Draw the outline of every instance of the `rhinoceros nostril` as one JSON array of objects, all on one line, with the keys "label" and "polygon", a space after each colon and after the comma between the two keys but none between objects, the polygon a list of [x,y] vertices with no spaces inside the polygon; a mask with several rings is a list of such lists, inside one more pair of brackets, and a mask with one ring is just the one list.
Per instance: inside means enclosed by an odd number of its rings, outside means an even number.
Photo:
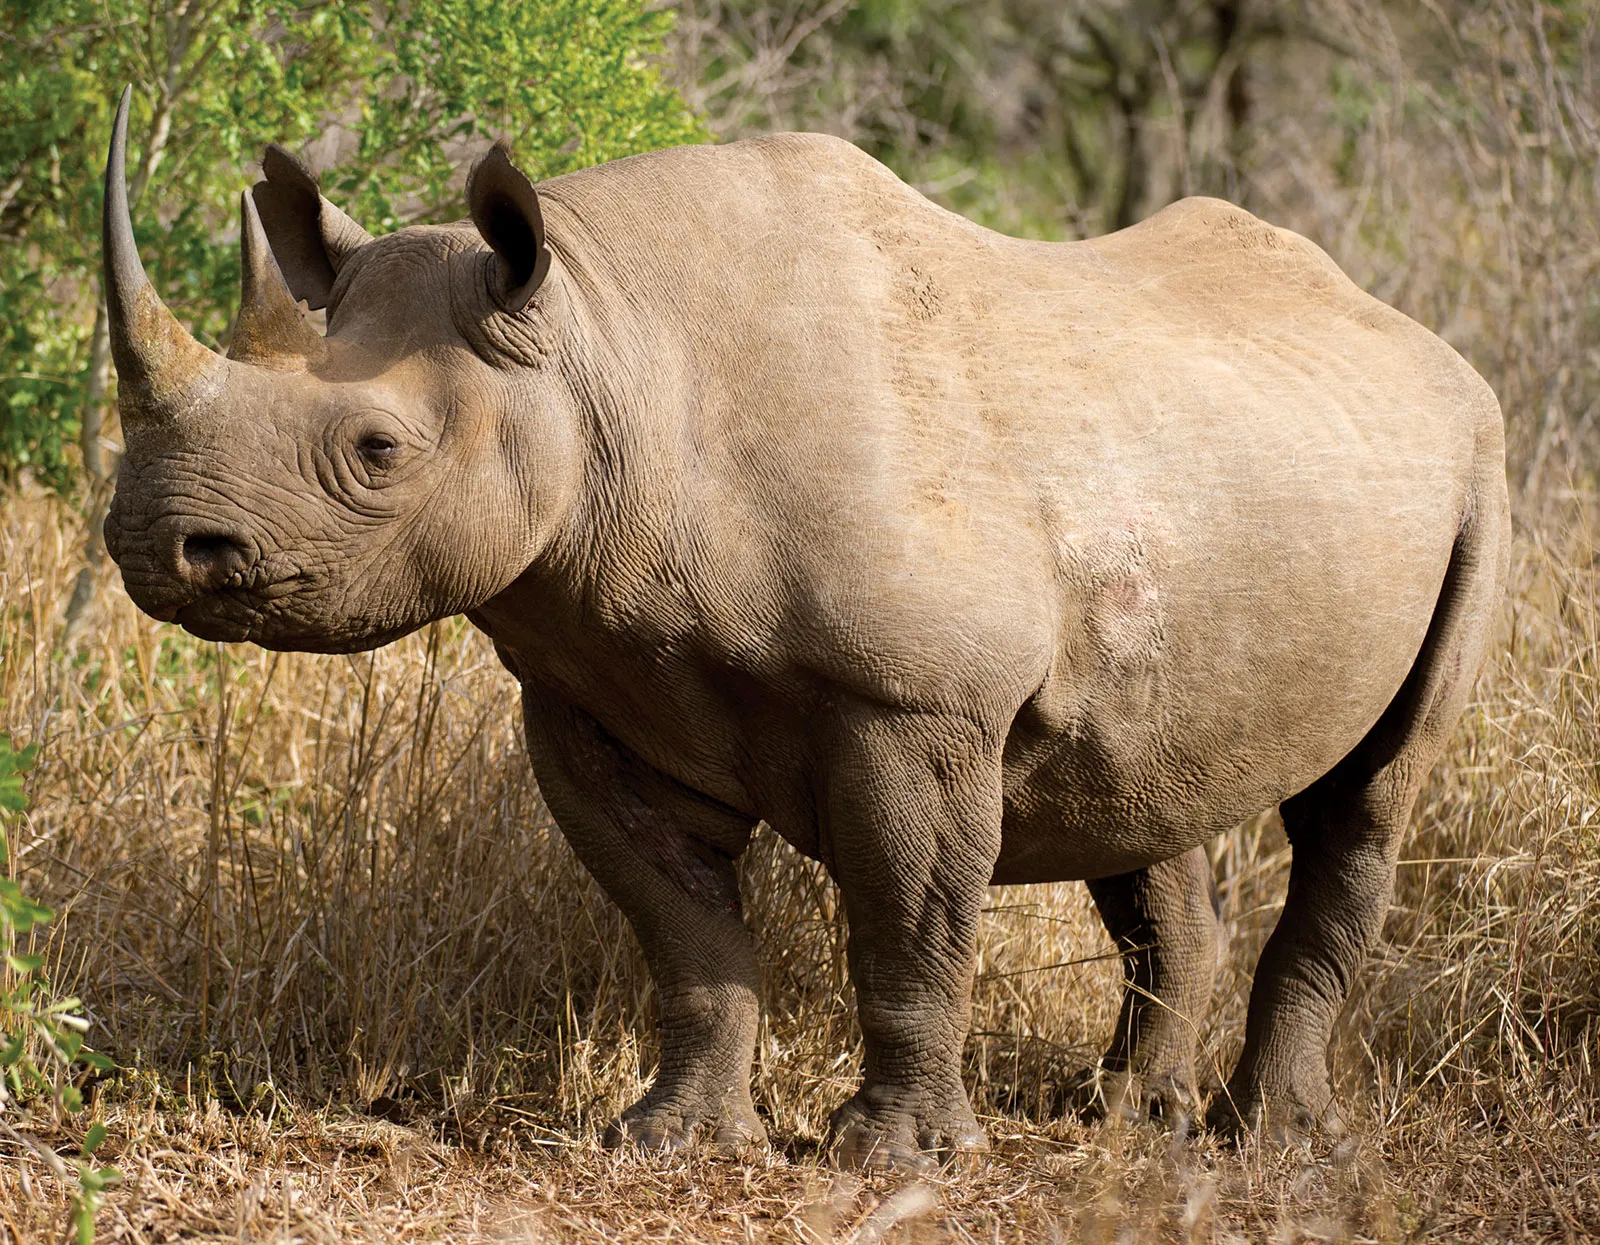
[{"label": "rhinoceros nostril", "polygon": [[198,587],[209,589],[240,585],[251,560],[248,550],[237,538],[224,533],[193,533],[184,537],[179,551],[185,576]]}]

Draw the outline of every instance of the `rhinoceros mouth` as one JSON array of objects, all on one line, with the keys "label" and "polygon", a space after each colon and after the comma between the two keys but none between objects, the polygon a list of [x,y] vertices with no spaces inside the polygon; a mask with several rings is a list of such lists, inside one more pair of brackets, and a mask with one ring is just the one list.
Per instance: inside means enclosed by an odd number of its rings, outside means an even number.
[{"label": "rhinoceros mouth", "polygon": [[237,642],[254,638],[256,632],[269,629],[270,612],[275,604],[305,588],[310,577],[300,572],[275,575],[258,566],[211,592],[161,604],[154,608],[140,604],[153,616],[164,622],[174,622],[199,638],[212,641]]},{"label": "rhinoceros mouth", "polygon": [[168,619],[199,639],[211,642],[254,643],[270,650],[338,654],[351,654],[381,647],[415,630],[422,622],[355,617],[335,619],[307,615],[307,607],[315,614],[314,603],[306,602],[297,610],[293,602],[273,608],[300,590],[315,586],[311,575],[296,574],[247,590],[226,588],[189,601],[172,610]]},{"label": "rhinoceros mouth", "polygon": [[208,599],[189,604],[173,612],[172,616],[164,621],[175,622],[191,634],[202,640],[220,642],[243,642],[249,638],[251,627],[249,622],[221,615],[203,608],[210,604]]}]

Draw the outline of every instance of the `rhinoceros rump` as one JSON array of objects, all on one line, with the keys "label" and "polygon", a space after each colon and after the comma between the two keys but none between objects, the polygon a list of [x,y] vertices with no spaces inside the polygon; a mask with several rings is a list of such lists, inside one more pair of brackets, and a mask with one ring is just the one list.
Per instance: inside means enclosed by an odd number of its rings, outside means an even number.
[{"label": "rhinoceros rump", "polygon": [[[1065,245],[1012,240],[937,208],[846,142],[799,134],[644,155],[533,186],[496,147],[468,179],[469,221],[372,237],[321,196],[310,173],[276,147],[243,205],[244,296],[227,358],[196,344],[151,290],[135,253],[124,186],[125,96],[108,162],[104,260],[127,449],[105,537],[136,603],[204,638],[331,652],[365,649],[459,612],[488,634],[522,687],[529,750],[543,795],[575,851],[633,923],[660,991],[662,1056],[654,1087],[614,1125],[612,1139],[675,1147],[700,1137],[737,1149],[763,1137],[748,1088],[757,1017],[756,974],[733,867],[759,819],[827,867],[843,892],[866,1057],[861,1089],[832,1116],[843,1161],[909,1165],[985,1143],[960,1079],[978,920],[987,885],[1087,878],[1131,982],[1105,1070],[1113,1099],[1128,1110],[1188,1110],[1194,1097],[1193,1026],[1211,991],[1218,925],[1202,842],[1278,802],[1295,852],[1287,903],[1255,976],[1243,1055],[1213,1121],[1291,1131],[1334,1126],[1325,1047],[1359,960],[1380,929],[1413,796],[1466,700],[1500,596],[1509,534],[1501,414],[1486,384],[1438,338],[1358,290],[1316,246],[1222,202],[1189,199],[1113,236]],[[327,334],[308,328],[293,300],[328,309]]]}]

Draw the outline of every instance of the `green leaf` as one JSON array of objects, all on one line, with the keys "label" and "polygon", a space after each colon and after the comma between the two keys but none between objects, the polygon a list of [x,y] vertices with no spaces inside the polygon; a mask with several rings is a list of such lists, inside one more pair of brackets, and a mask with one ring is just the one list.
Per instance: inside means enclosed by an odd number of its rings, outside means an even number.
[{"label": "green leaf", "polygon": [[85,1137],[81,1151],[84,1158],[90,1158],[107,1137],[107,1131],[103,1122],[97,1121],[90,1125]]},{"label": "green leaf", "polygon": [[[172,105],[165,149],[135,210],[135,227],[146,268],[167,304],[209,345],[225,340],[237,294],[236,194],[253,180],[249,168],[270,140],[300,149],[324,134],[328,118],[355,115],[360,154],[323,175],[328,194],[376,233],[413,218],[417,205],[428,222],[461,218],[460,143],[505,136],[515,141],[522,166],[543,177],[660,146],[705,141],[706,129],[656,69],[673,15],[636,0],[418,0],[380,8],[258,0],[191,7],[184,23],[154,20],[149,6],[130,0],[53,0],[6,6],[6,38],[0,42],[0,162],[11,194],[3,223],[27,245],[0,245],[0,477],[27,467],[36,477],[63,491],[75,484],[76,448],[89,394],[91,339],[98,297],[100,176],[118,82],[135,82],[129,159],[142,161],[151,137],[154,99],[149,67],[177,50],[187,71]],[[0,809],[26,806],[22,784],[0,776]],[[33,758],[18,752],[19,774]]]},{"label": "green leaf", "polygon": [[[23,787],[23,777],[32,766],[37,753],[37,745],[31,745],[19,751],[15,751],[8,735],[0,734],[0,809],[15,812],[24,811],[29,803]],[[0,836],[0,845],[4,837]]]},{"label": "green leaf", "polygon": [[89,1193],[98,1193],[111,1186],[121,1182],[124,1176],[115,1166],[103,1166],[98,1168],[86,1168],[80,1175],[80,1184]]},{"label": "green leaf", "polygon": [[18,884],[12,879],[0,877],[0,917],[18,933],[25,933],[35,925],[47,923],[54,917],[53,910],[26,897]]}]

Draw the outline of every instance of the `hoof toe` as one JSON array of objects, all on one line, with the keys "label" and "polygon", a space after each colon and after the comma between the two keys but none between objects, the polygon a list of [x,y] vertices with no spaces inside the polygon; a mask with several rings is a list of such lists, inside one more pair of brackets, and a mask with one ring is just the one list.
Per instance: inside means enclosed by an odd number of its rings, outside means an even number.
[{"label": "hoof toe", "polygon": [[724,1122],[719,1122],[709,1133],[707,1144],[715,1153],[732,1158],[743,1158],[749,1156],[766,1144],[767,1138],[765,1130],[759,1121]]},{"label": "hoof toe", "polygon": [[630,1109],[607,1128],[603,1144],[609,1149],[632,1147],[654,1152],[671,1153],[702,1145],[716,1153],[737,1157],[746,1156],[766,1142],[766,1130],[752,1110],[747,1113],[703,1113],[651,1107],[641,1103]]},{"label": "hoof toe", "polygon": [[833,1149],[836,1164],[841,1168],[871,1171],[891,1171],[912,1174],[927,1174],[938,1166],[934,1154],[925,1152],[909,1141],[887,1135],[858,1120],[847,1125],[837,1134]]},{"label": "hoof toe", "polygon": [[1126,1077],[1110,1096],[1109,1111],[1123,1118],[1143,1123],[1150,1123],[1183,1130],[1194,1117],[1196,1105],[1196,1093],[1180,1078],[1169,1074],[1142,1077]]},{"label": "hoof toe", "polygon": [[650,1151],[671,1152],[687,1148],[693,1141],[692,1132],[681,1123],[649,1118],[624,1118],[612,1123],[607,1129],[603,1143],[607,1149],[634,1147]]},{"label": "hoof toe", "polygon": [[1256,1094],[1230,1096],[1224,1092],[1213,1100],[1205,1117],[1206,1128],[1236,1140],[1252,1133],[1271,1146],[1284,1149],[1303,1148],[1321,1140],[1337,1140],[1346,1136],[1348,1131],[1338,1111],[1330,1101],[1319,1108],[1312,1107],[1296,1096],[1270,1097]]},{"label": "hoof toe", "polygon": [[1149,1123],[1184,1131],[1195,1116],[1198,1096],[1182,1076],[1171,1074],[1152,1074],[1141,1076],[1124,1071],[1089,1069],[1076,1076],[1065,1086],[1063,1095],[1067,1108],[1087,1121],[1114,1118],[1136,1123]]},{"label": "hoof toe", "polygon": [[989,1147],[987,1135],[966,1104],[922,1112],[864,1103],[860,1094],[835,1112],[830,1125],[831,1148],[838,1167],[925,1175],[959,1156],[985,1153]]}]

